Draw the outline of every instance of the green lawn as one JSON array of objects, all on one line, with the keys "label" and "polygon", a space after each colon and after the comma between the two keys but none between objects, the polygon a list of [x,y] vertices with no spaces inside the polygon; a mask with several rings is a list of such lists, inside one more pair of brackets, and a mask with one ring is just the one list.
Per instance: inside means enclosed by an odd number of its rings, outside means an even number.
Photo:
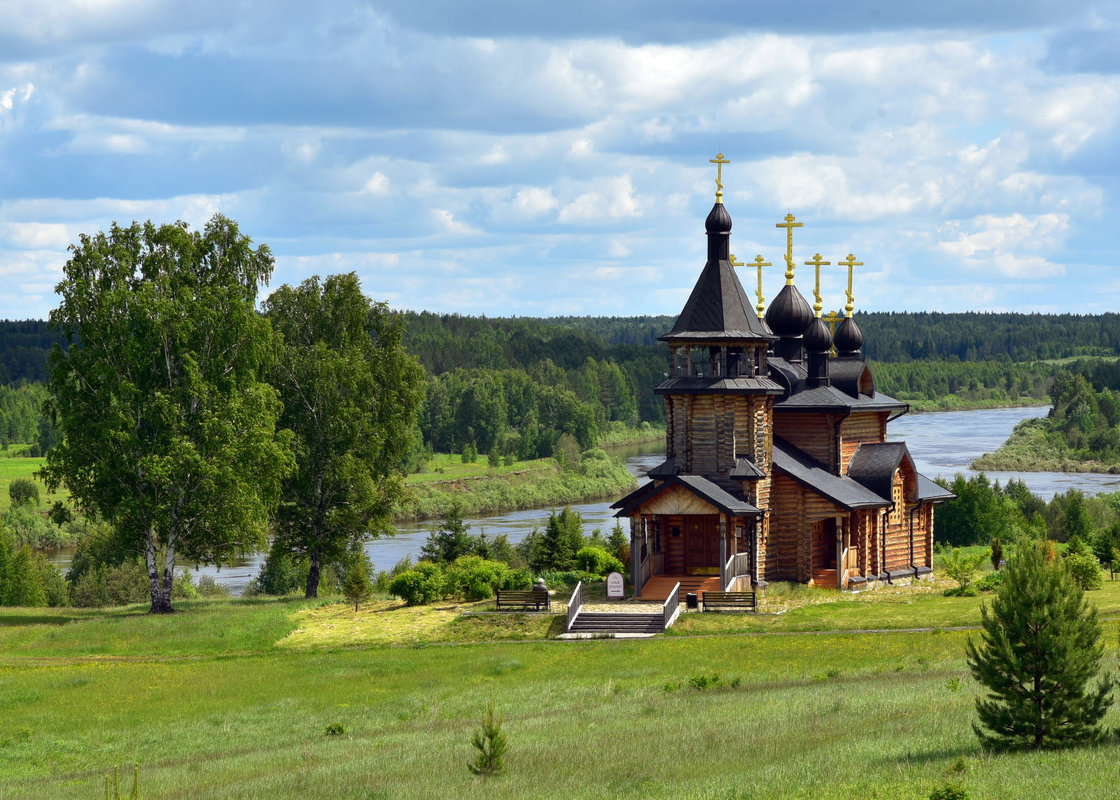
[{"label": "green lawn", "polygon": [[65,499],[69,494],[63,490],[48,493],[46,485],[34,474],[45,465],[45,458],[17,457],[10,458],[0,458],[0,512],[10,507],[10,497],[8,491],[11,481],[18,478],[30,478],[38,484],[40,491],[40,508],[47,508],[56,500]]},{"label": "green lawn", "polygon": [[[1041,754],[984,755],[970,729],[977,687],[967,674],[963,654],[966,631],[847,633],[829,628],[948,627],[973,621],[979,600],[893,592],[875,598],[847,597],[769,617],[685,614],[673,636],[644,640],[545,641],[553,616],[479,614],[463,619],[450,607],[408,608],[383,600],[360,612],[303,600],[195,601],[171,617],[149,617],[139,607],[106,611],[0,609],[0,798],[103,797],[103,774],[114,765],[139,763],[144,798],[593,798],[620,797],[726,798],[924,798],[945,781],[961,781],[974,798],[1104,798],[1116,795],[1118,748],[1114,745]],[[470,737],[492,697],[509,741],[508,774],[487,781],[469,775]],[[1103,608],[1120,608],[1119,584],[1091,594]],[[1116,627],[1108,622],[1107,666],[1116,668]],[[332,632],[334,640],[303,641],[307,629]],[[702,676],[714,687],[698,690],[690,680]],[[411,630],[428,636],[404,647]],[[463,641],[522,636],[528,641]],[[338,724],[344,733],[328,736],[327,727]]]}]

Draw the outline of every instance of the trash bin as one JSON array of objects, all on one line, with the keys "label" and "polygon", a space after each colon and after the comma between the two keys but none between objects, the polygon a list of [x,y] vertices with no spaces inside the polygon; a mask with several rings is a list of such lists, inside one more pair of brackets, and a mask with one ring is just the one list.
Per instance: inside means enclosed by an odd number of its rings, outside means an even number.
[{"label": "trash bin", "polygon": [[699,608],[698,596],[697,593],[686,593],[686,608],[690,610],[695,610]]}]

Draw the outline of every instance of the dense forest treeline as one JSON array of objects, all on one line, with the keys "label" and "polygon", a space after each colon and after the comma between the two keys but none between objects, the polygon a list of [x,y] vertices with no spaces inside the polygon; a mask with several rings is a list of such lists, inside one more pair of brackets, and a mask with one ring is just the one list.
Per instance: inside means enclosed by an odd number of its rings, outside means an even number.
[{"label": "dense forest treeline", "polygon": [[[652,390],[664,377],[668,355],[666,346],[656,340],[673,326],[672,316],[606,317],[491,318],[424,312],[399,312],[406,326],[404,345],[423,364],[428,376],[418,438],[430,449],[456,451],[469,444],[485,454],[495,448],[504,455],[531,457],[549,454],[560,436],[568,433],[586,448],[600,440],[612,424],[663,423],[664,405]],[[865,336],[864,353],[873,361],[878,389],[922,409],[1045,402],[1055,375],[1065,372],[1065,366],[1051,361],[1085,355],[1120,354],[1120,315],[983,313],[879,312],[857,315]],[[59,337],[43,321],[0,321],[0,385],[38,384],[46,379],[46,355]],[[0,440],[46,443],[50,434],[28,413],[41,399],[31,390],[25,395],[0,394]]]},{"label": "dense forest treeline", "polygon": [[[941,313],[937,312],[857,312],[855,317],[864,335],[863,353],[872,360],[890,362],[918,360],[985,361],[989,360],[1023,362],[1084,356],[1120,354],[1120,314],[1108,313],[1097,315],[990,312]],[[596,334],[609,344],[651,345],[671,328],[675,320],[674,316],[643,316],[639,317],[554,317],[542,321]]]}]

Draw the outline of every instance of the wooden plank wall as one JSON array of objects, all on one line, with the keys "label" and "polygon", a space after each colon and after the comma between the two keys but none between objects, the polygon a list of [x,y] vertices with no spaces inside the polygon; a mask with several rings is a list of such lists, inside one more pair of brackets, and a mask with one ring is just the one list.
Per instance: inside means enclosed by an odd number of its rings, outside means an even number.
[{"label": "wooden plank wall", "polygon": [[904,499],[904,481],[900,470],[896,470],[892,482],[892,495],[895,505],[889,514],[884,536],[885,542],[885,566],[888,571],[904,570],[910,568],[909,522]]},{"label": "wooden plank wall", "polygon": [[780,413],[774,415],[774,435],[779,436],[805,452],[831,469],[836,465],[835,438],[836,415],[813,413]]},{"label": "wooden plank wall", "polygon": [[691,447],[691,461],[687,471],[699,474],[714,474],[718,472],[717,453],[718,428],[715,410],[715,397],[711,395],[700,395],[692,398],[689,423],[691,431],[690,443]]},{"label": "wooden plank wall", "polygon": [[767,543],[765,562],[759,561],[766,566],[765,580],[798,580],[798,554],[804,517],[803,510],[804,490],[802,486],[784,475],[775,474],[772,483],[772,505],[769,517],[769,535]]},{"label": "wooden plank wall", "polygon": [[886,412],[863,412],[853,414],[842,421],[840,428],[841,444],[841,453],[840,462],[841,474],[847,474],[851,459],[859,445],[866,442],[871,443],[885,442],[886,424]]}]

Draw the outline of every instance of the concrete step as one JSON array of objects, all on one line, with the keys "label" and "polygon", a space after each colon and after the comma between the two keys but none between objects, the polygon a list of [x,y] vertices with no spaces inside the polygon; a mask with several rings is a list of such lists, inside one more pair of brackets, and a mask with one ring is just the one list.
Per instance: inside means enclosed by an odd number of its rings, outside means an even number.
[{"label": "concrete step", "polygon": [[576,619],[569,633],[659,633],[663,631],[663,614],[592,612],[582,612]]}]

